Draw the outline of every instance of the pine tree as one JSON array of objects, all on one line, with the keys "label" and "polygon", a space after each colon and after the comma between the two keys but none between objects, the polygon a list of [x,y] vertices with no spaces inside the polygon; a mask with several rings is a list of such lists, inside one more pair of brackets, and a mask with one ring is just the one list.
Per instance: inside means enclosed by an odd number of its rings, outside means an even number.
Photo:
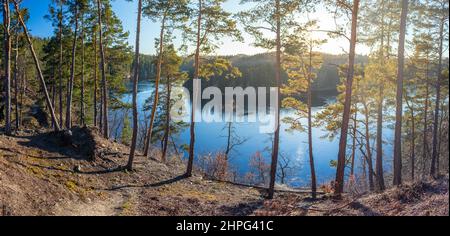
[{"label": "pine tree", "polygon": [[7,135],[11,135],[11,77],[11,23],[10,8],[10,4],[9,0],[3,0],[3,24],[4,30],[3,28],[4,36],[4,74],[5,82],[6,98],[5,96],[6,104],[6,108],[5,131]]},{"label": "pine tree", "polygon": [[133,99],[132,103],[133,117],[133,127],[131,143],[129,158],[127,166],[127,170],[131,171],[133,168],[133,162],[136,148],[137,144],[138,128],[138,121],[137,98],[137,94],[139,77],[140,61],[140,36],[141,28],[142,6],[142,0],[138,0],[137,13],[136,41],[135,50],[135,58],[133,72]]},{"label": "pine tree", "polygon": [[408,12],[408,8],[409,0],[402,0],[402,8],[400,30],[398,53],[398,62],[397,85],[397,91],[396,102],[397,100],[396,115],[395,137],[394,146],[394,185],[400,185],[402,182],[402,147],[401,149],[402,141],[402,127],[403,105],[403,97],[404,65],[405,55],[404,57],[405,46],[406,28],[406,24]]},{"label": "pine tree", "polygon": [[346,86],[346,95],[344,105],[342,124],[340,136],[337,170],[335,184],[335,195],[339,198],[344,189],[344,177],[345,173],[346,157],[347,139],[350,116],[351,108],[351,102],[352,90],[354,71],[355,57],[356,51],[355,49],[357,40],[357,29],[359,6],[360,0],[354,0],[352,5],[345,5],[342,7],[347,8],[347,11],[351,12],[352,19],[351,28],[350,46],[349,61],[348,72]]},{"label": "pine tree", "polygon": [[[216,41],[220,39],[221,37],[230,36],[236,39],[241,39],[240,33],[237,28],[236,23],[231,17],[231,14],[225,11],[222,6],[225,0],[198,0],[197,5],[191,7],[191,12],[192,20],[197,29],[193,30],[188,29],[185,33],[187,40],[195,39],[194,74],[193,79],[201,79],[203,75],[208,73],[208,66],[203,64],[201,60],[201,54],[207,54],[212,52],[217,48]],[[193,164],[195,152],[195,121],[196,111],[194,106],[192,106],[191,114],[190,135],[189,154],[186,175],[188,177],[192,176]],[[193,94],[194,101],[198,98],[199,94]],[[205,68],[202,73],[201,67]],[[195,89],[200,90],[200,87]]]},{"label": "pine tree", "polygon": [[164,44],[165,38],[167,31],[171,31],[176,28],[180,28],[180,25],[184,23],[188,20],[189,13],[187,4],[189,3],[185,0],[154,0],[152,1],[148,1],[146,6],[144,8],[144,15],[148,17],[154,21],[160,20],[161,25],[160,28],[160,33],[158,41],[159,43],[158,49],[159,49],[157,64],[156,69],[155,90],[152,109],[151,111],[150,122],[149,127],[147,131],[146,140],[144,148],[144,155],[147,156],[148,154],[151,138],[152,140],[152,135],[155,117],[159,99],[159,87],[161,76],[161,71],[162,59],[164,48]]},{"label": "pine tree", "polygon": [[[308,147],[311,177],[311,181],[312,199],[316,198],[317,185],[316,182],[316,176],[313,153],[312,132],[312,81],[317,78],[316,70],[317,72],[322,65],[322,60],[320,54],[313,51],[325,41],[316,39],[311,36],[310,29],[316,26],[313,20],[307,24],[306,29],[297,30],[294,35],[290,36],[285,48],[285,55],[283,66],[287,73],[289,78],[288,84],[283,87],[281,93],[290,97],[285,98],[282,103],[283,107],[290,108],[295,110],[296,117],[287,117],[284,121],[290,124],[290,129],[304,131],[303,124],[300,123],[299,118],[306,117],[308,121],[307,127],[308,139]],[[303,104],[298,97],[302,93],[307,93],[307,105]]]},{"label": "pine tree", "polygon": [[[249,3],[254,6],[247,11],[241,12],[238,15],[243,25],[245,30],[255,38],[255,46],[275,50],[275,80],[278,91],[278,101],[276,114],[274,118],[276,123],[272,153],[269,189],[268,198],[273,198],[276,178],[276,173],[279,150],[280,124],[279,110],[281,106],[280,92],[282,68],[282,48],[287,38],[288,33],[291,28],[299,25],[293,18],[296,13],[300,13],[309,9],[311,1],[276,0],[272,1],[268,0],[261,1],[245,0],[241,3]],[[270,34],[275,37],[270,38],[265,35]],[[261,26],[267,23],[267,27]]]}]

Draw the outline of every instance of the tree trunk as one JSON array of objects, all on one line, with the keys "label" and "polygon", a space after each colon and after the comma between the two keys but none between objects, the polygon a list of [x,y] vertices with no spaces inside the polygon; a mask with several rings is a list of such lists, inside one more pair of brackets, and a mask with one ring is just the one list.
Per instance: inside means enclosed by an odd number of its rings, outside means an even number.
[{"label": "tree trunk", "polygon": [[353,81],[354,72],[355,54],[355,49],[357,38],[357,24],[358,20],[359,0],[354,0],[353,2],[351,34],[350,48],[349,61],[349,65],[346,86],[346,93],[344,106],[343,119],[340,138],[337,169],[335,184],[335,194],[338,198],[344,190],[345,164],[346,166],[346,153],[348,130],[349,122],[351,106],[352,87]]},{"label": "tree trunk", "polygon": [[415,179],[415,135],[415,122],[414,109],[411,108],[411,118],[412,122],[411,127],[411,161],[411,179],[414,183]]},{"label": "tree trunk", "polygon": [[14,97],[15,95],[15,124],[16,130],[19,130],[20,128],[19,106],[19,97],[18,99],[19,91],[19,80],[18,69],[19,49],[19,34],[20,33],[16,32],[15,43],[15,50],[14,69],[14,78],[15,92]]},{"label": "tree trunk", "polygon": [[59,66],[58,64],[59,72],[59,120],[60,124],[63,124],[63,73],[62,69],[63,57],[63,43],[62,39],[63,35],[63,27],[62,23],[63,13],[63,0],[60,0],[59,5],[60,8],[59,13],[60,15],[58,16],[59,20],[59,25],[58,23],[59,30],[59,34],[58,32],[60,50],[59,53]]},{"label": "tree trunk", "polygon": [[98,77],[97,72],[98,66],[97,47],[97,34],[96,30],[94,30],[93,34],[93,38],[94,56],[94,67],[93,65],[94,70],[93,74],[94,86],[93,102],[94,114],[93,118],[94,122],[94,126],[97,127],[98,125],[98,106],[97,108],[98,102],[98,96],[97,98],[98,92]]},{"label": "tree trunk", "polygon": [[383,126],[383,114],[384,92],[384,86],[383,81],[381,81],[378,98],[379,99],[378,103],[377,114],[377,127],[376,150],[376,170],[377,190],[380,191],[384,191],[385,189],[384,175],[383,166],[383,142],[382,138]]},{"label": "tree trunk", "polygon": [[[51,88],[52,98],[52,104],[54,108],[56,105],[56,77],[55,72],[53,67],[52,69],[53,71],[51,80],[52,82]],[[55,125],[53,121],[52,121],[51,125],[54,130],[54,125]]]},{"label": "tree trunk", "polygon": [[441,94],[442,68],[443,46],[444,35],[444,31],[445,17],[441,21],[440,27],[439,48],[439,55],[438,74],[438,78],[436,86],[436,95],[435,110],[433,128],[433,141],[432,143],[433,147],[430,174],[433,178],[439,176],[439,174],[436,170],[436,163],[440,161],[437,160],[438,156],[438,131],[440,107]]},{"label": "tree trunk", "polygon": [[52,119],[55,124],[55,128],[56,132],[61,130],[59,123],[56,118],[53,106],[51,102],[47,88],[38,59],[34,50],[33,44],[26,26],[20,13],[20,10],[18,5],[17,0],[13,0],[15,8],[16,11],[19,19],[19,21],[23,28],[25,36],[29,45],[29,48],[32,54],[33,58],[40,81],[45,97],[47,105],[50,111]]},{"label": "tree trunk", "polygon": [[81,83],[80,94],[81,92],[80,99],[80,126],[84,126],[85,124],[85,87],[84,72],[85,54],[84,35],[84,20],[83,13],[81,13],[81,23],[82,27],[81,32],[81,58]]},{"label": "tree trunk", "polygon": [[70,77],[68,83],[67,89],[66,116],[65,125],[67,129],[71,129],[72,123],[72,113],[71,115],[72,107],[72,101],[74,81],[75,77],[76,51],[76,47],[78,35],[78,6],[75,6],[75,13],[74,11],[75,23],[74,36],[72,47],[72,59],[70,71]]},{"label": "tree trunk", "polygon": [[97,0],[98,21],[99,33],[100,56],[101,58],[101,67],[100,65],[102,80],[102,121],[103,135],[105,139],[109,138],[108,112],[108,96],[107,83],[105,67],[105,55],[103,41],[102,17],[102,12],[101,1]]},{"label": "tree trunk", "polygon": [[3,14],[4,36],[4,71],[6,96],[5,99],[6,110],[5,115],[5,131],[7,135],[11,135],[11,59],[11,43],[10,20],[10,9],[9,4],[10,4],[9,0],[3,0]]},{"label": "tree trunk", "polygon": [[276,73],[275,78],[276,76],[277,92],[277,99],[278,101],[276,109],[275,120],[275,126],[276,124],[275,130],[274,139],[271,162],[270,177],[268,196],[268,199],[272,199],[274,195],[274,191],[276,179],[276,175],[278,159],[279,149],[280,123],[279,125],[280,118],[279,115],[279,109],[281,106],[280,92],[281,80],[281,29],[280,6],[280,0],[276,0],[275,2],[276,14],[276,46]]},{"label": "tree trunk", "polygon": [[164,43],[165,23],[166,15],[164,15],[162,20],[160,33],[159,52],[157,67],[157,72],[155,82],[155,90],[153,104],[151,112],[150,120],[150,124],[148,130],[147,129],[146,141],[144,149],[144,156],[148,156],[149,152],[149,149],[152,137],[153,130],[155,117],[158,104],[159,100],[159,86],[161,75],[161,71],[163,56],[164,51],[163,50]]},{"label": "tree trunk", "polygon": [[354,173],[355,165],[356,148],[357,130],[357,119],[358,113],[357,106],[355,103],[355,112],[353,122],[353,134],[352,147],[351,164],[351,171],[350,175],[353,176],[354,176],[355,172]]},{"label": "tree trunk", "polygon": [[423,130],[423,135],[422,140],[423,138],[422,151],[422,176],[425,176],[426,168],[426,161],[428,157],[428,118],[429,98],[429,80],[428,82],[429,76],[428,78],[429,70],[429,62],[428,57],[427,55],[426,75],[426,94],[424,111]]},{"label": "tree trunk", "polygon": [[[187,177],[191,177],[192,175],[194,157],[195,139],[195,112],[196,112],[193,105],[192,104],[191,111],[191,115],[190,134],[190,138],[189,155],[186,174]],[[197,22],[197,41],[195,57],[195,66],[194,79],[199,79],[200,55],[200,41],[202,14],[203,9],[202,8],[202,1],[204,0],[198,0],[199,6]],[[193,97],[197,96],[194,93]]]},{"label": "tree trunk", "polygon": [[399,41],[398,54],[398,67],[397,88],[396,103],[397,101],[396,110],[395,138],[394,141],[394,177],[393,184],[397,186],[402,184],[402,179],[402,136],[401,138],[403,107],[403,97],[404,63],[405,40],[406,32],[406,24],[408,12],[408,8],[409,0],[402,0],[402,7],[401,20]]},{"label": "tree trunk", "polygon": [[133,168],[133,162],[135,155],[136,146],[138,133],[138,118],[137,99],[138,83],[139,79],[140,57],[140,36],[141,26],[142,4],[142,0],[138,0],[138,6],[137,21],[136,34],[135,57],[134,69],[133,82],[133,96],[132,100],[133,120],[133,127],[131,144],[129,158],[127,168],[130,172]]},{"label": "tree trunk", "polygon": [[24,95],[27,88],[27,79],[26,74],[22,69],[21,78],[21,83],[20,100],[20,110],[19,114],[20,120],[19,122],[21,126],[23,124],[22,120],[23,114],[23,109],[22,107],[24,103]]},{"label": "tree trunk", "polygon": [[366,150],[367,160],[366,160],[368,167],[369,190],[372,191],[374,190],[374,182],[373,178],[374,174],[373,171],[373,167],[372,152],[370,142],[370,129],[369,124],[370,126],[369,117],[369,110],[366,103],[364,103],[365,115],[365,136]]},{"label": "tree trunk", "polygon": [[310,46],[309,59],[309,70],[307,86],[308,86],[308,137],[309,153],[311,177],[311,190],[312,198],[315,199],[316,197],[317,188],[316,183],[316,177],[314,160],[313,153],[312,132],[312,85],[311,87],[312,81],[312,50],[312,46]]},{"label": "tree trunk", "polygon": [[167,88],[166,114],[166,118],[165,125],[163,149],[162,156],[161,158],[163,163],[167,162],[166,161],[166,156],[168,147],[170,128],[170,117],[171,97],[171,88],[170,79],[168,75],[167,78],[167,83],[166,88]]}]

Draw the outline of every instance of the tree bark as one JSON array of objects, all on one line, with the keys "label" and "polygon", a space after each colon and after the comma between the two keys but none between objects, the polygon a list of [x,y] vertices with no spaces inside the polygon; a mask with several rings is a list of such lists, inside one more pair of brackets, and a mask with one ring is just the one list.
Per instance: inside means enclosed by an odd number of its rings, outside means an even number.
[{"label": "tree bark", "polygon": [[275,120],[275,126],[276,124],[275,130],[273,146],[271,161],[270,178],[268,195],[268,199],[272,199],[274,195],[275,184],[279,150],[280,123],[279,109],[281,106],[280,92],[281,80],[281,31],[280,0],[275,0],[276,28],[276,75],[275,73],[277,88],[277,99],[278,101],[276,109]]},{"label": "tree bark", "polygon": [[109,138],[108,112],[108,96],[107,83],[105,67],[105,55],[103,41],[102,17],[102,12],[101,1],[97,0],[98,21],[99,33],[99,43],[100,49],[101,65],[100,65],[102,80],[102,121],[103,135],[105,139]]},{"label": "tree bark", "polygon": [[312,53],[313,53],[312,49],[312,45],[310,46],[309,59],[309,69],[307,87],[308,85],[308,138],[309,152],[311,179],[311,190],[312,198],[315,199],[317,194],[317,190],[316,177],[314,160],[313,153],[312,131],[312,80]]},{"label": "tree bark", "polygon": [[81,89],[80,102],[80,126],[84,126],[85,124],[85,85],[84,72],[85,54],[84,35],[84,20],[83,11],[81,14],[81,26],[82,24],[81,33],[81,82],[81,86],[80,91]]},{"label": "tree bark", "polygon": [[344,190],[344,183],[346,159],[346,153],[348,130],[350,114],[351,107],[353,78],[354,74],[355,54],[355,50],[357,38],[357,24],[358,20],[359,0],[354,0],[353,2],[351,34],[350,47],[349,61],[349,65],[346,86],[346,93],[344,106],[343,119],[340,138],[337,169],[335,184],[335,196],[340,197]]},{"label": "tree bark", "polygon": [[406,27],[408,11],[409,0],[402,0],[402,8],[400,30],[399,42],[398,53],[398,67],[397,88],[396,103],[397,101],[396,110],[395,138],[394,143],[394,176],[393,185],[397,186],[402,184],[402,136],[401,138],[403,107],[403,97],[404,63],[405,40],[406,34]]},{"label": "tree bark", "polygon": [[93,34],[93,38],[94,56],[94,67],[93,65],[94,70],[93,74],[94,86],[93,103],[94,113],[93,119],[94,125],[96,128],[98,125],[98,100],[97,94],[98,96],[98,76],[97,72],[98,66],[97,47],[97,32],[98,31],[94,30]]},{"label": "tree bark", "polygon": [[429,58],[427,53],[427,57],[426,74],[426,82],[425,80],[426,86],[425,104],[424,111],[423,129],[423,133],[422,142],[423,140],[422,149],[422,176],[425,176],[426,168],[426,161],[428,157],[428,119],[429,99],[429,87],[430,85],[428,79],[429,79],[428,74],[429,76]]},{"label": "tree bark", "polygon": [[436,170],[436,163],[440,161],[438,161],[438,136],[440,105],[441,96],[442,66],[443,50],[444,30],[445,18],[441,19],[439,34],[440,34],[439,39],[439,55],[438,74],[438,78],[436,86],[436,95],[435,110],[433,128],[433,141],[432,143],[433,147],[431,165],[430,174],[433,178],[439,176],[439,174]]},{"label": "tree bark", "polygon": [[78,7],[79,6],[75,5],[74,15],[75,19],[75,23],[74,36],[72,47],[72,59],[70,71],[70,77],[68,83],[67,89],[66,116],[65,125],[67,129],[71,129],[72,123],[72,113],[71,115],[72,107],[72,100],[75,75],[76,53],[76,47],[78,35]]},{"label": "tree bark", "polygon": [[5,98],[6,111],[5,112],[5,131],[6,135],[11,135],[12,130],[11,129],[11,41],[10,22],[11,18],[10,17],[10,9],[9,4],[10,4],[9,0],[3,0],[3,14],[4,36],[4,61],[5,93],[6,97]]},{"label": "tree bark", "polygon": [[415,130],[415,122],[414,109],[411,108],[411,118],[412,122],[411,127],[411,154],[410,158],[411,164],[411,179],[414,183],[415,179],[415,135],[416,137]]},{"label": "tree bark", "polygon": [[144,156],[148,156],[149,152],[150,145],[151,143],[153,130],[155,117],[157,108],[159,101],[159,86],[160,82],[163,56],[164,50],[163,45],[164,47],[165,22],[166,16],[166,12],[162,19],[160,34],[159,41],[160,39],[159,46],[159,53],[157,67],[157,72],[155,82],[155,90],[153,104],[151,112],[150,120],[150,124],[148,130],[147,129],[146,142],[144,148]]},{"label": "tree bark", "polygon": [[170,117],[171,97],[171,88],[170,79],[168,75],[167,78],[167,83],[166,87],[167,91],[166,111],[166,119],[165,124],[164,139],[162,155],[161,159],[164,164],[166,161],[166,156],[168,147],[170,128]]},{"label": "tree bark", "polygon": [[19,106],[19,97],[18,99],[19,91],[19,80],[18,69],[19,49],[19,32],[16,32],[15,43],[15,50],[14,69],[14,77],[15,95],[14,93],[15,99],[15,126],[16,130],[19,130],[20,128]]},{"label": "tree bark", "polygon": [[58,36],[59,38],[59,45],[60,49],[59,54],[59,63],[58,67],[59,71],[59,120],[60,124],[63,124],[63,73],[62,69],[63,57],[63,39],[62,41],[63,33],[63,27],[62,23],[63,17],[63,0],[60,0],[59,5],[60,8],[59,13],[60,15],[58,16],[59,22],[58,26],[59,28]]},{"label": "tree bark", "polygon": [[378,191],[384,191],[385,189],[384,175],[383,164],[383,142],[382,138],[383,128],[383,114],[384,92],[384,85],[382,80],[381,82],[378,97],[377,120],[377,126],[376,149],[376,176],[377,184],[376,186]]},{"label": "tree bark", "polygon": [[355,172],[355,161],[356,151],[357,127],[357,119],[358,113],[357,106],[355,103],[355,112],[353,120],[353,134],[352,146],[351,163],[351,171],[350,175],[353,176],[354,176]]},{"label": "tree bark", "polygon": [[138,118],[137,99],[138,83],[139,79],[140,57],[140,37],[141,27],[142,5],[142,0],[138,0],[138,6],[137,21],[136,34],[135,57],[134,69],[133,80],[133,96],[132,100],[133,120],[133,127],[131,144],[129,158],[127,166],[127,169],[131,171],[133,168],[133,163],[135,155],[136,146],[138,133]]},{"label": "tree bark", "polygon": [[[196,112],[193,105],[192,104],[191,111],[191,116],[190,133],[190,137],[189,154],[186,175],[187,177],[191,177],[192,175],[194,157],[195,139],[195,112]],[[200,57],[200,45],[201,41],[200,36],[201,32],[202,12],[203,11],[202,6],[202,1],[204,0],[198,0],[199,7],[198,11],[197,26],[197,42],[195,56],[195,66],[194,79],[199,79]],[[195,96],[194,94],[193,97]]]}]

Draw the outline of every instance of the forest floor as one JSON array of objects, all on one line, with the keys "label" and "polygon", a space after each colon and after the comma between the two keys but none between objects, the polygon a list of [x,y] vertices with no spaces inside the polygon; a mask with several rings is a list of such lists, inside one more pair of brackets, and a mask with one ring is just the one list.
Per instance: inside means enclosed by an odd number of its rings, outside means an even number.
[{"label": "forest floor", "polygon": [[277,192],[273,200],[265,200],[266,191],[260,188],[208,180],[197,174],[187,179],[183,175],[185,168],[181,160],[173,158],[166,164],[138,155],[135,161],[135,170],[131,172],[123,171],[121,167],[127,163],[129,148],[123,145],[101,138],[95,129],[85,128],[75,128],[73,132],[73,141],[70,146],[60,142],[61,138],[53,133],[31,131],[18,133],[15,137],[0,136],[0,215],[56,215],[73,216],[92,215],[96,216],[125,215],[190,215],[300,215],[449,215],[448,175],[438,180],[424,181],[392,189],[380,194],[370,194],[357,197],[345,194],[341,200],[336,200],[322,193],[316,201],[311,201],[308,194],[300,192]]}]

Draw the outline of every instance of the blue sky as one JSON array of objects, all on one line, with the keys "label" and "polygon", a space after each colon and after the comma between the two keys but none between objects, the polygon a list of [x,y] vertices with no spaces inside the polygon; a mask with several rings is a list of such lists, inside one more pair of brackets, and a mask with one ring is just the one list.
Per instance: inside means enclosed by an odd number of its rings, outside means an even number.
[{"label": "blue sky", "polygon": [[[30,13],[30,18],[28,26],[33,35],[44,37],[51,36],[53,31],[51,23],[43,18],[47,13],[51,0],[23,0],[22,6],[27,7]],[[136,25],[136,3],[123,0],[113,0],[112,5],[115,12],[122,21],[125,30],[130,33],[129,41],[130,45],[134,46],[135,31]],[[256,48],[252,46],[252,38],[248,35],[244,33],[244,43],[234,42],[230,39],[224,38],[221,46],[216,53],[220,55],[243,54],[253,54],[266,52],[265,49]],[[154,47],[154,39],[159,35],[159,23],[154,23],[144,17],[142,22],[141,51],[146,54],[152,54],[155,52]],[[333,39],[321,47],[319,51],[335,54],[339,54],[348,48],[348,43],[343,39]],[[311,18],[320,20],[319,26],[323,29],[334,27],[332,17],[321,8],[317,12],[310,15]],[[224,8],[230,12],[235,13],[243,9],[244,6],[240,5],[238,0],[229,0],[224,4]],[[363,54],[367,53],[367,48],[360,46],[358,52]],[[326,37],[326,35],[318,33],[317,37]]]}]

